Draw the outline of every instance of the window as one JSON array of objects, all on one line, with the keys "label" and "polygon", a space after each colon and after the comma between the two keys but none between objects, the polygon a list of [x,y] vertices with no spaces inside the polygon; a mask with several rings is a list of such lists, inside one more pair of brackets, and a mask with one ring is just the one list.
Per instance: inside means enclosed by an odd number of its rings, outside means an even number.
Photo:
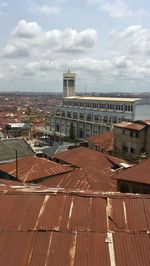
[{"label": "window", "polygon": [[63,86],[66,87],[67,87],[67,80],[65,78],[63,81]]},{"label": "window", "polygon": [[99,115],[95,115],[95,121],[99,121]]},{"label": "window", "polygon": [[144,147],[142,148],[141,149],[141,153],[144,153],[145,151]]},{"label": "window", "polygon": [[79,119],[84,119],[84,114],[82,113],[80,113],[79,117],[81,118]]},{"label": "window", "polygon": [[107,123],[107,116],[104,116],[103,121],[105,123]]},{"label": "window", "polygon": [[80,107],[84,107],[84,102],[80,102]]},{"label": "window", "polygon": [[68,80],[68,86],[70,87],[74,87],[74,80]]},{"label": "window", "polygon": [[125,183],[121,183],[120,186],[120,192],[125,193],[126,193],[130,192],[129,188],[129,184],[124,182]]},{"label": "window", "polygon": [[137,139],[139,136],[139,132],[136,132],[135,135]]},{"label": "window", "polygon": [[77,113],[75,112],[73,112],[73,119],[77,119]]},{"label": "window", "polygon": [[130,151],[131,153],[135,153],[134,147],[133,149],[131,146]]},{"label": "window", "polygon": [[130,137],[134,137],[134,132],[132,131],[130,131]]},{"label": "window", "polygon": [[70,118],[72,117],[71,111],[70,113],[68,110],[67,115],[67,117]]},{"label": "window", "polygon": [[122,147],[122,151],[124,152],[128,152],[128,147],[124,145]]},{"label": "window", "polygon": [[92,117],[91,114],[88,114],[87,116],[87,120],[90,121],[91,121]]}]

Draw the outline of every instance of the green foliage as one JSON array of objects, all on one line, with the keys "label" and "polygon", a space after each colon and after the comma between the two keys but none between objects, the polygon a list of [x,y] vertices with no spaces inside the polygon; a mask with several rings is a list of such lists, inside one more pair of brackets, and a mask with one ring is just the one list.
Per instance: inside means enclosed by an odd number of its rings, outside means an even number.
[{"label": "green foliage", "polygon": [[72,124],[71,122],[69,134],[69,138],[73,143],[75,140],[75,135],[73,122]]}]

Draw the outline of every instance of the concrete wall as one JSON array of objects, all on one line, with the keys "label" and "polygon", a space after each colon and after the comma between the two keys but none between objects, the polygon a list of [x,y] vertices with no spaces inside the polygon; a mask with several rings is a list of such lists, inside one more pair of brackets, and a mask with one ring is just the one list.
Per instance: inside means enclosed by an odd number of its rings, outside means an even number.
[{"label": "concrete wall", "polygon": [[[133,160],[137,160],[139,156],[139,155],[143,153],[145,148],[145,143],[146,133],[145,129],[138,131],[121,128],[115,126],[114,129],[114,148],[114,153],[115,155],[126,159]],[[130,132],[133,132],[134,137],[130,135]],[[126,147],[127,149],[127,151],[124,150],[126,149],[122,147]],[[138,137],[136,137],[136,133],[138,133]],[[123,135],[123,131],[125,132]]]}]

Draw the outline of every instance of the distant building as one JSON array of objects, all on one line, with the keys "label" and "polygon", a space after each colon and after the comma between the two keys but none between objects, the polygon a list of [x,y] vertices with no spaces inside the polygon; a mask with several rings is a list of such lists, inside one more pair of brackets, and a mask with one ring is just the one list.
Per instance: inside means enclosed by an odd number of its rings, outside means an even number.
[{"label": "distant building", "polygon": [[3,127],[3,133],[5,138],[10,138],[25,137],[26,139],[30,139],[30,135],[31,125],[28,123],[9,123]]},{"label": "distant building", "polygon": [[50,118],[49,124],[50,130],[53,133],[59,134],[63,136],[69,136],[70,128],[72,123],[74,127],[74,131],[76,138],[81,139],[86,139],[92,136],[100,134],[104,132],[111,131],[114,124],[124,122],[122,121],[131,122],[137,120],[150,120],[150,99],[134,98],[126,98],[92,97],[87,97],[73,96],[64,98],[62,105],[56,106],[53,113]]},{"label": "distant building", "polygon": [[75,96],[75,73],[71,73],[69,69],[68,72],[63,74],[63,95],[64,97]]},{"label": "distant building", "polygon": [[113,143],[113,147],[114,155],[119,157],[133,161],[139,160],[142,155],[146,157],[150,157],[150,121],[140,121],[138,122],[130,123],[126,123],[126,122],[114,125]]}]

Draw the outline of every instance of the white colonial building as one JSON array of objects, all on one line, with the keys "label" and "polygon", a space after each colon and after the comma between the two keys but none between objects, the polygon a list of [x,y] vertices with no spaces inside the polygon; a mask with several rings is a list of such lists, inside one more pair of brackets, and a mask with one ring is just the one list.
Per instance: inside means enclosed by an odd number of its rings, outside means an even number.
[{"label": "white colonial building", "polygon": [[85,139],[98,134],[109,131],[113,128],[113,124],[119,123],[123,121],[127,121],[129,122],[137,120],[150,120],[150,99],[134,98],[119,98],[97,97],[89,97],[71,96],[63,99],[63,104],[56,107],[53,114],[50,117],[49,129],[51,132],[59,134],[63,136],[68,136],[70,131],[71,124],[73,124],[76,137],[80,139]]}]

